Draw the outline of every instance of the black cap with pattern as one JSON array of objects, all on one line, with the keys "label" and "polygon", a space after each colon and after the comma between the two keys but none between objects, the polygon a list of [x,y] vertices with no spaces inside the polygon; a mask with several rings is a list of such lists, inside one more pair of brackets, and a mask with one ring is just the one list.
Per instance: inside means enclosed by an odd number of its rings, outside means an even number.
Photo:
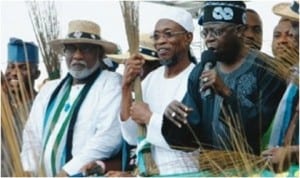
[{"label": "black cap with pattern", "polygon": [[245,24],[246,22],[246,6],[244,2],[242,1],[206,1],[203,8],[202,13],[198,21],[198,24],[201,25],[208,22],[225,22],[237,24]]}]

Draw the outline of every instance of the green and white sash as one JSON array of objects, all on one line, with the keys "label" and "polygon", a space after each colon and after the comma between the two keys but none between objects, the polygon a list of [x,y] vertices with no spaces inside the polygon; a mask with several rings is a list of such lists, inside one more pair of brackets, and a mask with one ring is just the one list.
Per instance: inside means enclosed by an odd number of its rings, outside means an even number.
[{"label": "green and white sash", "polygon": [[70,94],[73,78],[69,75],[67,75],[58,86],[53,93],[48,104],[44,120],[43,129],[43,153],[41,159],[41,169],[44,175],[49,176],[55,176],[62,169],[63,165],[67,162],[72,158],[72,154],[73,130],[77,117],[77,115],[81,105],[89,90],[101,72],[100,68],[93,74],[88,78],[90,78],[83,88],[77,96],[73,103],[67,103]]}]

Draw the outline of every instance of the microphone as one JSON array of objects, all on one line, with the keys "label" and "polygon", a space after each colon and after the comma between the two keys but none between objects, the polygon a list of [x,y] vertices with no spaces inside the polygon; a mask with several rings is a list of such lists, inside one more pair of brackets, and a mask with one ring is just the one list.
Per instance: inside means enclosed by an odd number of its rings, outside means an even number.
[{"label": "microphone", "polygon": [[[203,71],[202,72],[210,70],[215,66],[217,58],[215,54],[212,50],[205,50],[207,51],[203,51],[201,55],[201,63],[203,67]],[[206,98],[212,95],[213,92],[211,88],[207,88],[207,89],[201,92],[200,90],[199,92],[201,93],[201,97],[204,98]],[[201,81],[199,83],[199,90],[202,86],[204,81],[200,79]]]}]

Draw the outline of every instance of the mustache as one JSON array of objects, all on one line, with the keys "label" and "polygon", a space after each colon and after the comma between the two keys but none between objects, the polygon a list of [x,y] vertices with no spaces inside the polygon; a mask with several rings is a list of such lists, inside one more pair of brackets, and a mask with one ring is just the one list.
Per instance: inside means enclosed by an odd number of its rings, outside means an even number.
[{"label": "mustache", "polygon": [[77,64],[85,66],[86,68],[87,64],[85,61],[78,61],[74,60],[71,62],[71,66],[75,65],[79,65]]}]

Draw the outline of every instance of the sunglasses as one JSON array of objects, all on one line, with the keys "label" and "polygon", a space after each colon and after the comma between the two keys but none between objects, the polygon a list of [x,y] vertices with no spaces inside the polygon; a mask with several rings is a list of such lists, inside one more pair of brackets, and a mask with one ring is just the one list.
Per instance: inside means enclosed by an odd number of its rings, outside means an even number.
[{"label": "sunglasses", "polygon": [[75,44],[77,45],[71,44],[65,44],[64,47],[64,52],[69,54],[73,54],[78,50],[83,54],[88,54],[94,52],[97,48],[98,46],[91,44]]}]

